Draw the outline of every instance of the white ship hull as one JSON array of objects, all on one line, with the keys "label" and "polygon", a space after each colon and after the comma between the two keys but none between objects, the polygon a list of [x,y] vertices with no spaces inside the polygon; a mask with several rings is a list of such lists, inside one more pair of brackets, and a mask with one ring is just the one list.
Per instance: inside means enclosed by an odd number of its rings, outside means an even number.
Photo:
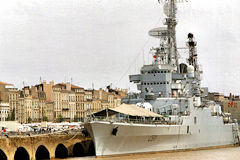
[{"label": "white ship hull", "polygon": [[[233,131],[237,125],[233,123],[229,124],[224,124],[221,116],[211,116],[211,112],[207,109],[196,109],[191,116],[184,117],[181,125],[163,125],[141,124],[117,123],[94,121],[87,124],[87,128],[94,142],[96,154],[98,156],[121,154],[162,151],[173,150],[189,149],[210,147],[217,146],[231,145],[236,143],[236,136]],[[117,128],[116,136],[112,134],[113,128]],[[197,123],[194,123],[194,117],[198,117],[196,119]]]}]

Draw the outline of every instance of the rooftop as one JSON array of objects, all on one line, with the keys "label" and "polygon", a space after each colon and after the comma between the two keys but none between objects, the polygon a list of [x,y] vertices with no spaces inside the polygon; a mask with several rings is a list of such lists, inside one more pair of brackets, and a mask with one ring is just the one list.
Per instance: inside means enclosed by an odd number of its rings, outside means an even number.
[{"label": "rooftop", "polygon": [[0,85],[9,85],[13,86],[13,84],[11,84],[4,82],[0,81]]}]

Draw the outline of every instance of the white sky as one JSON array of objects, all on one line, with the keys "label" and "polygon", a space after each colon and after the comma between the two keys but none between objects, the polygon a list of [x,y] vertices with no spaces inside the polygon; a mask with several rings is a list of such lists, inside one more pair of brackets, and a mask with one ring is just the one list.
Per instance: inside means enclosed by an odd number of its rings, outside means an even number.
[{"label": "white sky", "polygon": [[[137,73],[143,63],[143,56],[145,64],[151,61],[151,55],[148,54],[148,50],[153,46],[157,46],[158,40],[153,38],[149,38],[148,31],[162,24],[163,15],[162,12],[162,6],[157,3],[157,0],[6,0],[0,0],[0,80],[14,84],[20,89],[23,85],[23,80],[27,86],[39,83],[40,75],[43,80],[53,80],[56,82],[70,81],[72,76],[73,83],[86,88],[90,88],[92,83],[94,83],[95,88],[104,87],[111,83],[115,86],[126,88],[135,85],[128,83],[128,74]],[[198,49],[199,59],[204,72],[203,79],[203,86],[208,86],[211,91],[217,91],[227,93],[232,92],[240,95],[240,12],[239,8],[240,4],[240,0],[189,0],[190,2],[178,5],[178,13],[177,17],[179,22],[177,28],[178,47],[184,47],[187,34],[193,32],[198,43]]]}]

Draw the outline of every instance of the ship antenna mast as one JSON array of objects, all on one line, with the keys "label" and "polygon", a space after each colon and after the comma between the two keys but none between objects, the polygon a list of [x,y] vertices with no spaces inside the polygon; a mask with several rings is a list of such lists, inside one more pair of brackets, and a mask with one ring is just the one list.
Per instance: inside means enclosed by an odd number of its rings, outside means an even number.
[{"label": "ship antenna mast", "polygon": [[176,4],[176,0],[158,0],[160,4],[161,3],[164,3],[163,9],[166,16],[164,24],[165,26],[166,24],[166,28],[159,28],[153,29],[149,31],[149,35],[161,39],[159,48],[155,48],[151,49],[156,51],[154,56],[155,60],[155,64],[159,64],[163,63],[164,64],[168,64],[176,67],[178,72],[179,72],[179,66],[176,39],[176,27],[177,23],[176,18],[176,10],[177,12]]},{"label": "ship antenna mast", "polygon": [[[171,1],[166,1],[165,6],[164,4],[164,9],[168,11],[166,12],[165,10],[165,13],[167,16],[165,23],[166,26],[167,24],[167,29],[169,33],[168,36],[168,44],[169,64],[174,65],[177,67],[177,71],[179,71],[178,57],[177,52],[176,35],[176,27],[177,23],[176,18],[176,12],[177,8],[176,7],[175,0],[169,0]],[[174,59],[175,59],[175,64],[171,61]]]}]

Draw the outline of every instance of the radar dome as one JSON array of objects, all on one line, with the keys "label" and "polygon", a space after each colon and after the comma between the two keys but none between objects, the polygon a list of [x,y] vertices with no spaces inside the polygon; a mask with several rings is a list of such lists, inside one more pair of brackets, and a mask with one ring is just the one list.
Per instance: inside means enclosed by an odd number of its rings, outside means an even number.
[{"label": "radar dome", "polygon": [[140,102],[136,104],[136,105],[145,109],[149,111],[153,111],[153,108],[151,104],[147,102],[142,103]]}]

